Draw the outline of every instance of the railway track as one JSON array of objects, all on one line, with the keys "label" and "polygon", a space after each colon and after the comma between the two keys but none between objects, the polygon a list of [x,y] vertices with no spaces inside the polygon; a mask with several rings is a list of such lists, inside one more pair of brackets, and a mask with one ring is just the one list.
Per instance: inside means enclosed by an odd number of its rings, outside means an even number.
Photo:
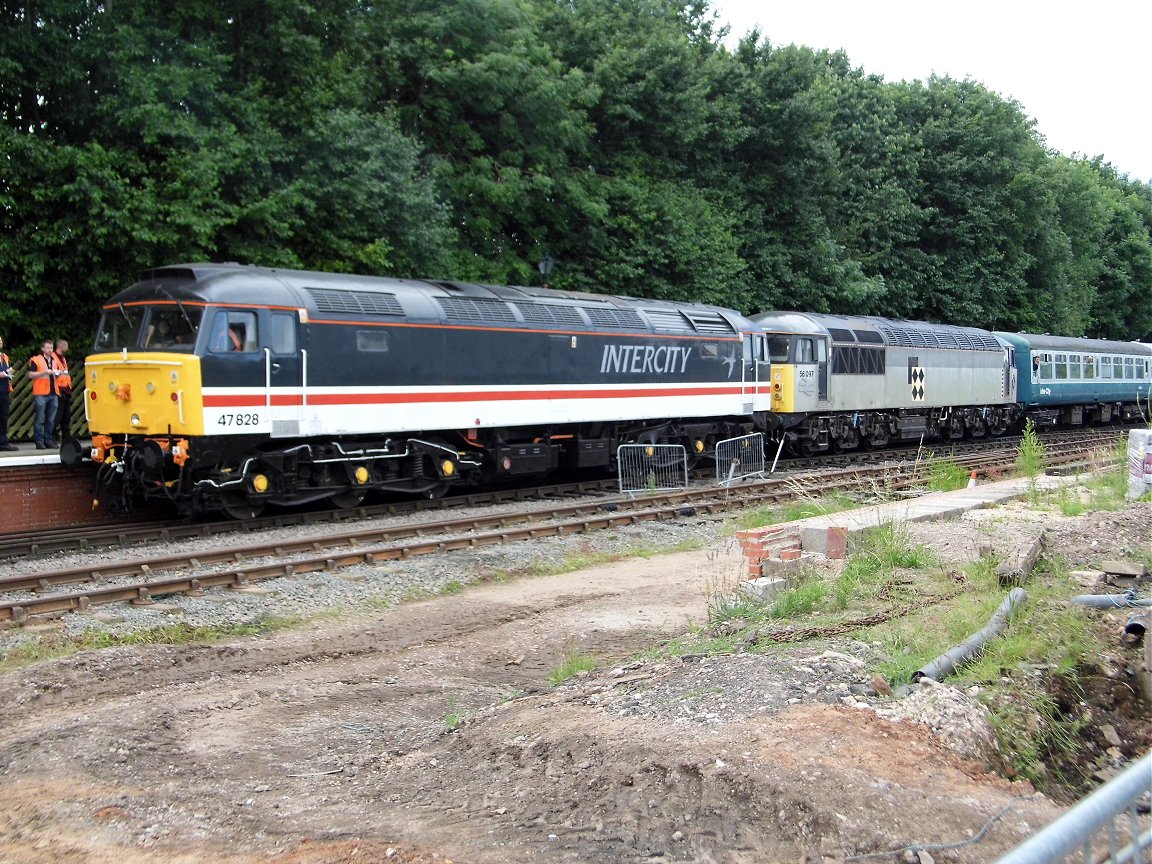
[{"label": "railway track", "polygon": [[[315,525],[338,525],[358,520],[523,501],[564,499],[576,496],[603,495],[615,492],[618,487],[615,477],[513,489],[486,490],[435,500],[406,499],[340,510],[325,509],[282,512],[246,521],[226,519],[192,521],[173,519],[126,522],[115,526],[68,527],[0,537],[0,558],[20,558],[60,552],[116,548],[124,549],[156,542],[175,542],[228,534],[253,533],[268,529]],[[862,451],[822,455],[803,460],[787,460],[780,465],[782,472],[861,467],[908,459],[911,449],[907,447],[898,450]],[[1017,446],[1019,436],[1002,437],[956,442],[940,442],[924,450],[959,462],[970,456]],[[1112,444],[1121,430],[1089,430],[1048,433],[1045,446],[1062,447],[1069,444],[1090,448]]]},{"label": "railway track", "polygon": [[[195,595],[210,587],[246,588],[267,579],[510,542],[567,535],[651,521],[721,514],[753,506],[774,506],[801,495],[882,490],[895,494],[922,483],[926,462],[905,462],[798,473],[723,489],[712,486],[650,496],[558,504],[554,502],[528,511],[425,521],[385,527],[355,526],[346,531],[317,533],[289,540],[279,539],[212,550],[101,562],[97,565],[0,578],[0,594],[26,594],[0,603],[0,620],[20,624],[36,616],[119,602],[148,603],[161,596],[175,594]],[[1012,470],[1016,451],[1002,448],[996,451],[948,457],[970,470],[995,477]],[[1085,454],[1098,451],[1100,442],[1082,439],[1045,445],[1050,465],[1085,464]],[[84,584],[79,590],[59,592],[60,586]]]}]

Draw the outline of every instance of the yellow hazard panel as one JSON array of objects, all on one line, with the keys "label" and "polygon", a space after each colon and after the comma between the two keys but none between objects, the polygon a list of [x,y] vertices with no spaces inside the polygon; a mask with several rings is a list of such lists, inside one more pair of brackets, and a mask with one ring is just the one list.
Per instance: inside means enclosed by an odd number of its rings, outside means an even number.
[{"label": "yellow hazard panel", "polygon": [[777,364],[773,363],[771,367],[772,411],[776,413],[795,413],[795,367],[791,365]]},{"label": "yellow hazard panel", "polygon": [[126,360],[123,354],[93,354],[85,359],[86,413],[91,433],[108,435],[129,434],[203,436],[203,402],[199,358],[183,354],[129,352]]}]

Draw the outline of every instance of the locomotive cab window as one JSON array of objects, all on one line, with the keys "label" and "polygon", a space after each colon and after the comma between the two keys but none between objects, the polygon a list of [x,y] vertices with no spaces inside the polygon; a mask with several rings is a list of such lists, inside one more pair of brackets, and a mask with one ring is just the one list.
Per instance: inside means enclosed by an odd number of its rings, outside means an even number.
[{"label": "locomotive cab window", "polygon": [[768,337],[768,349],[770,361],[774,363],[787,363],[789,358],[790,341],[788,337],[776,335]]},{"label": "locomotive cab window", "polygon": [[278,312],[272,314],[271,321],[272,338],[270,347],[273,353],[281,355],[290,355],[296,353],[296,323],[294,314]]},{"label": "locomotive cab window", "polygon": [[256,314],[252,312],[218,310],[215,316],[209,344],[209,350],[216,353],[239,352],[255,352],[259,344],[258,339]]},{"label": "locomotive cab window", "polygon": [[797,340],[797,348],[795,362],[798,363],[812,364],[816,362],[816,357],[814,340],[810,338],[801,338]]},{"label": "locomotive cab window", "polygon": [[94,343],[94,351],[118,351],[124,348],[136,348],[137,338],[144,313],[137,307],[127,307],[123,303],[112,308],[104,310]]},{"label": "locomotive cab window", "polygon": [[141,348],[170,351],[192,351],[202,312],[200,308],[181,305],[177,308],[165,307],[151,308],[148,312],[144,328]]}]

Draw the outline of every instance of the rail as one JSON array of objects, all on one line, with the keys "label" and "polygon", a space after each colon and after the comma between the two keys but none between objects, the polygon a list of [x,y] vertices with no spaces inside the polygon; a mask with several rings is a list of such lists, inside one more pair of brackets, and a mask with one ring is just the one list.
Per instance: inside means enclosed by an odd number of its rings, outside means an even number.
[{"label": "rail", "polygon": [[[1146,810],[1142,820],[1139,810],[1140,799],[1152,793],[1152,751],[1119,775],[1099,788],[1049,825],[997,861],[996,864],[1051,864],[1062,861],[1079,851],[1078,860],[1114,864],[1152,861],[1152,855],[1144,855],[1144,850],[1152,850],[1152,824]],[[1107,843],[1107,851],[1102,854],[1093,852],[1094,842]],[[1126,822],[1123,828],[1117,822]]]}]

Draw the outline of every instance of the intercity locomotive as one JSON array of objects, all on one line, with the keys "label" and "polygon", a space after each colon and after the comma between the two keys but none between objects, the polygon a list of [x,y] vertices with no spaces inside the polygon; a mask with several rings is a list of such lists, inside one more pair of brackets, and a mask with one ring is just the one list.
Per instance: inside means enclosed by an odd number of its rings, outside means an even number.
[{"label": "intercity locomotive", "polygon": [[267,503],[289,505],[327,498],[338,506],[354,506],[372,489],[436,496],[452,486],[547,474],[558,467],[609,468],[619,443],[676,442],[695,455],[710,452],[716,440],[749,430],[758,399],[768,406],[768,365],[744,361],[743,339],[755,329],[743,315],[717,307],[527,288],[326,274],[225,264],[196,264],[155,269],[105,303],[92,354],[86,360],[87,413],[101,498],[125,507],[139,499],[168,499],[187,513],[219,508],[239,517],[253,515]]}]

